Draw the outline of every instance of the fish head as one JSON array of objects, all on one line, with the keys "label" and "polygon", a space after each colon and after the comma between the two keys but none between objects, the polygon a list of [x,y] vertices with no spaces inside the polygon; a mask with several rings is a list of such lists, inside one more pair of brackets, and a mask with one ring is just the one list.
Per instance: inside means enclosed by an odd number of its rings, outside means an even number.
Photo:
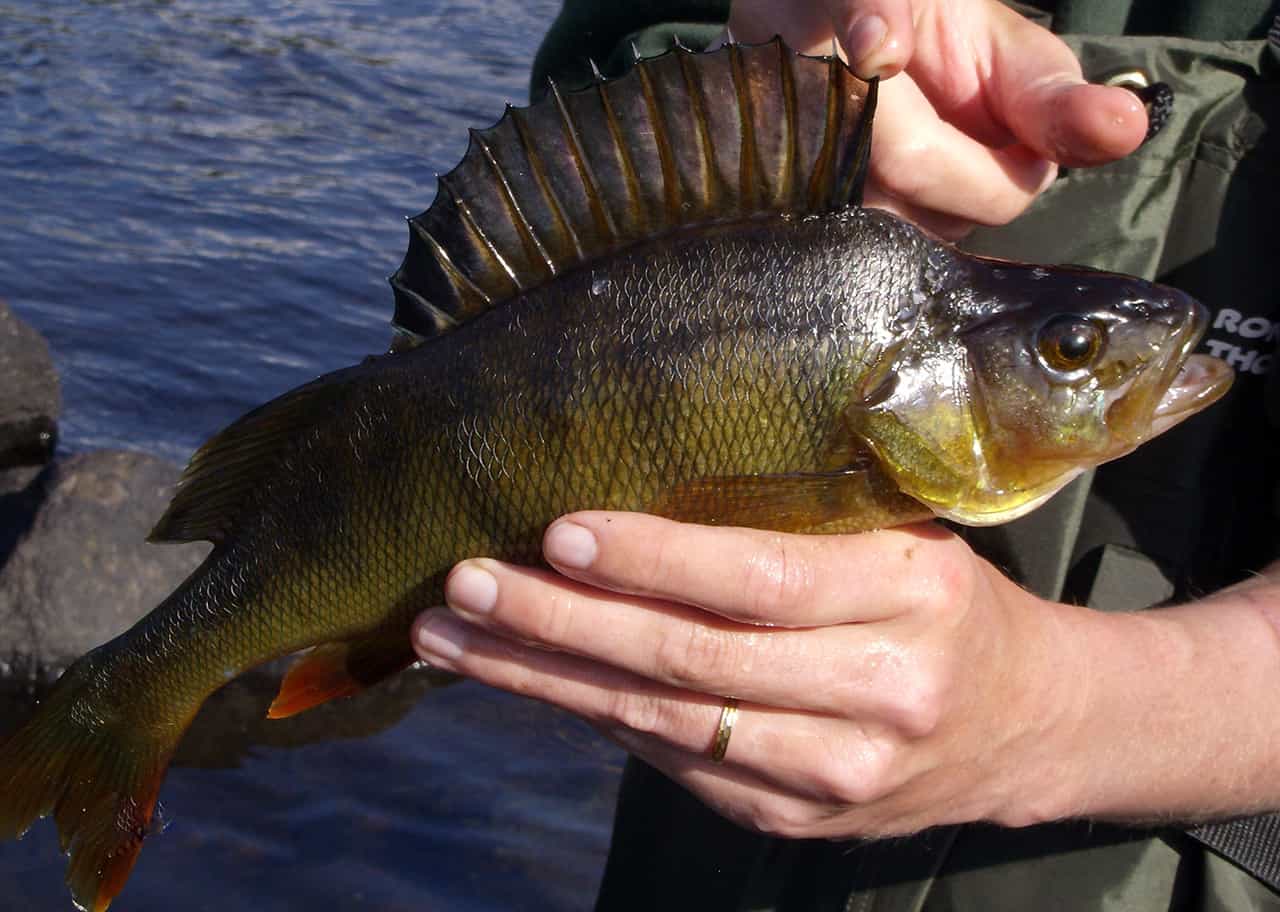
[{"label": "fish head", "polygon": [[1006,522],[1029,512],[1086,469],[1125,454],[1220,398],[1231,384],[1234,372],[1221,360],[1192,353],[1208,325],[1207,309],[1182,291],[1130,277],[1075,267],[1038,267],[934,251],[933,276],[924,289],[929,300],[909,338],[899,344],[874,393],[849,412],[853,428],[903,490],[930,506],[939,515],[971,526]]}]

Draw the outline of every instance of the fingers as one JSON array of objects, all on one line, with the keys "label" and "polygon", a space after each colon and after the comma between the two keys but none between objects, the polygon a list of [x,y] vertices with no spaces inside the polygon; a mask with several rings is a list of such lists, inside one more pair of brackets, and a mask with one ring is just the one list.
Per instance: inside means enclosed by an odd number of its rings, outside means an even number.
[{"label": "fingers", "polygon": [[[1123,157],[1138,147],[1145,135],[1147,123],[1146,111],[1135,95],[1125,89],[1085,84],[1079,62],[1072,51],[1056,36],[1000,4],[990,4],[987,36],[990,73],[985,92],[990,116],[1007,128],[1017,140],[1044,158],[1069,167],[1097,165]],[[947,76],[936,72],[929,79],[930,84]]]},{"label": "fingers", "polygon": [[1059,164],[1071,167],[1102,164],[1128,154],[1142,142],[1148,120],[1140,101],[1127,90],[1086,84],[1074,54],[1058,37],[994,0],[943,3],[938,0],[809,0],[780,7],[774,0],[736,0],[729,24],[740,40],[763,41],[778,33],[796,48],[811,53],[828,53],[832,37],[838,38],[855,72],[864,77],[906,75],[882,83],[866,202],[890,210],[947,239],[959,239],[977,224],[1000,225],[1018,216],[1054,179]]},{"label": "fingers", "polygon": [[[1098,165],[1123,157],[1136,149],[1145,135],[1148,120],[1141,102],[1128,90],[1086,84],[1077,57],[1061,39],[999,2],[977,2],[962,4],[920,0],[912,7],[904,0],[879,0],[889,11],[891,30],[908,29],[914,38],[896,55],[884,52],[891,64],[880,63],[881,75],[904,68],[942,119],[966,136],[993,149],[1008,151],[1014,143],[1025,147],[1023,158],[1029,161],[1039,159],[1070,167]],[[828,7],[841,6],[860,14],[872,8],[872,0],[826,0]],[[1042,184],[1026,175],[1016,175],[1013,182],[1024,189]],[[902,99],[886,99],[884,111],[902,103]],[[881,90],[898,86],[904,80],[889,80]],[[901,18],[905,10],[915,17],[913,21]],[[876,129],[882,129],[886,116],[880,116]]]},{"label": "fingers", "polygon": [[914,44],[913,8],[911,0],[812,0],[788,4],[783,11],[776,0],[734,0],[727,25],[736,39],[750,43],[758,43],[779,35],[793,48],[808,54],[828,54],[834,38],[856,74],[865,79],[892,76],[905,68],[912,55]]},{"label": "fingers", "polygon": [[889,78],[905,68],[913,56],[915,25],[911,0],[823,0],[834,33],[847,54],[850,66],[858,76],[867,79],[874,77]]},{"label": "fingers", "polygon": [[606,665],[500,638],[451,616],[446,610],[427,611],[414,626],[414,643],[424,661],[509,691],[549,702],[592,721],[625,746],[650,758],[660,755],[675,765],[754,791],[845,804],[871,800],[907,779],[907,764],[899,761],[898,739],[886,730],[842,720],[741,703],[722,762],[713,762],[709,755],[720,721],[724,699],[675,689]]},{"label": "fingers", "polygon": [[813,629],[770,629],[734,623],[683,605],[608,593],[540,571],[481,559],[460,564],[449,577],[445,592],[450,608],[476,627],[559,653],[571,653],[676,689],[706,695],[730,694],[745,700],[791,710],[826,713],[840,718],[871,717],[915,736],[928,731],[935,716],[937,680],[929,645],[920,649],[892,638],[903,631],[862,624]]},{"label": "fingers", "polygon": [[456,618],[443,608],[424,613],[414,624],[413,642],[420,656],[434,667],[450,670],[503,689],[556,704],[599,725],[658,735],[673,745],[695,754],[709,750],[719,713],[720,698],[684,692],[609,666],[597,665],[583,658],[545,650],[495,635]]},{"label": "fingers", "polygon": [[[494,686],[557,705],[596,724],[735,820],[767,832],[796,836],[859,835],[984,816],[1000,794],[967,798],[970,779],[954,777],[1013,742],[1040,743],[1026,720],[1048,717],[1026,711],[1029,669],[1048,667],[1033,609],[1038,602],[1009,582],[999,594],[986,574],[995,574],[955,537],[933,525],[852,536],[789,536],[747,529],[696,527],[640,514],[584,512],[556,521],[546,534],[543,552],[555,566],[580,578],[483,559],[464,561],[449,575],[444,592],[451,608],[428,611],[413,626],[414,647],[426,662]],[[742,701],[721,763],[710,757],[728,694]],[[968,723],[990,704],[1014,720],[981,730]],[[1032,617],[1025,628],[1008,626],[1022,616]],[[936,800],[942,784],[949,802]]]},{"label": "fingers", "polygon": [[964,595],[972,554],[955,536],[935,524],[922,524],[852,536],[790,535],[744,528],[698,526],[641,514],[586,511],[553,522],[543,539],[544,556],[560,573],[594,586],[693,606],[740,623],[784,627],[809,627],[884,619],[902,613],[903,609]]},{"label": "fingers", "polygon": [[1123,88],[1077,83],[1051,81],[1028,85],[1009,99],[1007,117],[1021,141],[1041,155],[1068,167],[1094,166],[1118,159],[1132,152],[1141,144],[1147,130],[1147,116],[1141,101],[1131,92]]},{"label": "fingers", "polygon": [[825,9],[816,1],[791,3],[781,10],[777,0],[736,0],[732,5],[727,25],[735,40],[753,44],[767,41],[778,35],[793,48],[803,53],[816,54],[830,53],[833,34],[831,21]]},{"label": "fingers", "polygon": [[[852,758],[839,756],[828,750],[829,744],[798,746],[796,753],[780,747],[780,757],[824,758],[821,767],[806,766],[800,775],[772,787],[739,765],[712,763],[709,759],[684,752],[650,736],[622,730],[605,730],[605,734],[692,792],[704,803],[736,824],[763,834],[785,838],[878,838],[917,832],[939,821],[940,813],[935,804],[922,815],[912,799],[901,803],[893,793],[907,778],[892,787],[880,784],[875,774],[864,769]],[[731,751],[737,744],[737,733],[731,742]]]},{"label": "fingers", "polygon": [[[930,212],[946,217],[940,233],[947,237],[963,230],[965,222],[992,225],[1005,223],[1018,216],[1057,174],[1054,164],[1017,145],[994,149],[938,115],[932,103],[914,82],[899,78],[882,84],[866,200],[869,205],[892,209],[907,217]],[[937,224],[921,218],[927,228],[937,230]]]},{"label": "fingers", "polygon": [[948,57],[944,85],[930,85],[927,94],[913,78],[890,79],[881,85],[866,203],[889,210],[945,238],[958,240],[977,224],[1004,224],[1020,214],[1057,173],[1053,163],[1014,142],[1014,133],[994,120],[980,96],[982,87],[974,75],[973,61],[956,60],[968,48],[928,47],[912,49],[912,4],[906,0],[825,0],[828,17],[815,16],[816,3],[795,4],[795,17],[779,21],[776,9],[756,10],[760,3],[752,0],[735,4],[732,25],[735,36],[747,40],[765,40],[781,27],[785,39],[811,53],[827,53],[833,27],[847,47],[866,31],[867,17],[879,23],[880,12],[900,35],[870,55],[879,71],[911,63],[910,76],[920,67],[929,73],[935,62],[925,51]]},{"label": "fingers", "polygon": [[673,747],[656,738],[622,728],[604,728],[602,733],[697,796],[703,803],[740,826],[770,835],[800,838],[814,834],[809,829],[815,815],[811,803],[791,796],[785,790],[770,788],[740,770],[736,764],[729,762],[718,764]]}]

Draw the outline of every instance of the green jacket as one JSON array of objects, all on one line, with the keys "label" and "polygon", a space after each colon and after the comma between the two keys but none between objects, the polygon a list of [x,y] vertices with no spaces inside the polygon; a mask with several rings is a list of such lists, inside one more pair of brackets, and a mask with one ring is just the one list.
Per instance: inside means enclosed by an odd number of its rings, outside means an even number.
[{"label": "green jacket", "polygon": [[[1280,122],[1276,59],[1263,38],[1276,11],[1271,0],[1063,0],[1036,4],[1077,52],[1091,80],[1136,69],[1174,88],[1176,103],[1168,125],[1131,157],[1106,167],[1067,172],[1012,226],[978,232],[965,246],[983,253],[1041,262],[1071,262],[1158,278],[1196,295],[1216,313],[1202,348],[1233,363],[1239,377],[1228,399],[1126,457],[1075,483],[1041,510],[1009,526],[966,533],[974,546],[1039,594],[1111,610],[1134,610],[1215,590],[1280,556],[1280,371],[1271,371],[1280,332],[1280,294],[1274,214],[1280,207],[1275,134],[1267,128]],[[632,760],[624,775],[612,848],[598,909],[853,910],[864,912],[1022,912],[1046,910],[1280,910],[1280,895],[1181,829],[1145,830],[1072,822],[1015,830],[983,825],[943,828],[908,839],[866,844],[767,839],[724,821],[651,768]],[[627,67],[633,43],[645,54],[668,49],[673,33],[695,48],[719,35],[729,4],[718,0],[597,3],[567,0],[534,63],[535,95],[548,74],[567,85],[589,81],[588,55],[612,73]]]}]

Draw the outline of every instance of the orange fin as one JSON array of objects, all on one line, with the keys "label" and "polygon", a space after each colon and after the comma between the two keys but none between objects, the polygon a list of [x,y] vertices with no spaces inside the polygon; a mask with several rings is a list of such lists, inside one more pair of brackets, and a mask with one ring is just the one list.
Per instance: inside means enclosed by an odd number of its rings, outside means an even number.
[{"label": "orange fin", "polygon": [[369,639],[326,643],[318,645],[297,659],[285,675],[278,693],[266,716],[272,719],[285,718],[339,697],[351,696],[397,673],[410,665],[416,658],[410,646],[407,629],[397,628],[394,634],[390,632]]},{"label": "orange fin", "polygon": [[135,724],[119,704],[97,706],[102,686],[101,651],[94,651],[67,670],[37,711],[36,715],[0,746],[0,839],[19,837],[37,819],[52,813],[57,825],[63,850],[70,856],[66,878],[77,907],[95,912],[104,912],[123,888],[149,830],[159,790],[170,758],[191,716],[180,724],[161,726]]},{"label": "orange fin", "polygon": [[879,470],[868,463],[830,472],[708,477],[681,483],[666,491],[648,511],[675,520],[713,525],[735,525],[789,532],[805,532],[835,523],[841,533],[897,525],[933,516],[927,508],[899,491]]}]

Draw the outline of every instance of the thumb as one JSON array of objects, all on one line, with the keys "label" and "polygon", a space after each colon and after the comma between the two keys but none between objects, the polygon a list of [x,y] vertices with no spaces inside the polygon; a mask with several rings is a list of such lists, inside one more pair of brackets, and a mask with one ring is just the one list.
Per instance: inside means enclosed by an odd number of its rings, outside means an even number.
[{"label": "thumb", "polygon": [[1128,89],[1089,84],[1076,80],[1064,80],[1029,86],[1010,100],[1007,110],[1007,121],[1020,141],[1042,157],[1069,167],[1080,167],[1098,165],[1123,157],[1133,151],[1143,140],[1147,127],[1147,117],[1142,102]]},{"label": "thumb", "polygon": [[912,0],[823,0],[835,35],[846,52],[851,69],[861,78],[890,77],[905,69],[913,55],[915,44],[915,19]]},{"label": "thumb", "polygon": [[1085,83],[1075,56],[1061,40],[1011,10],[1001,8],[993,12],[992,39],[993,72],[1000,75],[993,82],[993,103],[1002,122],[1019,140],[1041,157],[1071,167],[1097,165],[1119,158],[1133,151],[1142,142],[1148,125],[1143,103],[1127,89]]}]

